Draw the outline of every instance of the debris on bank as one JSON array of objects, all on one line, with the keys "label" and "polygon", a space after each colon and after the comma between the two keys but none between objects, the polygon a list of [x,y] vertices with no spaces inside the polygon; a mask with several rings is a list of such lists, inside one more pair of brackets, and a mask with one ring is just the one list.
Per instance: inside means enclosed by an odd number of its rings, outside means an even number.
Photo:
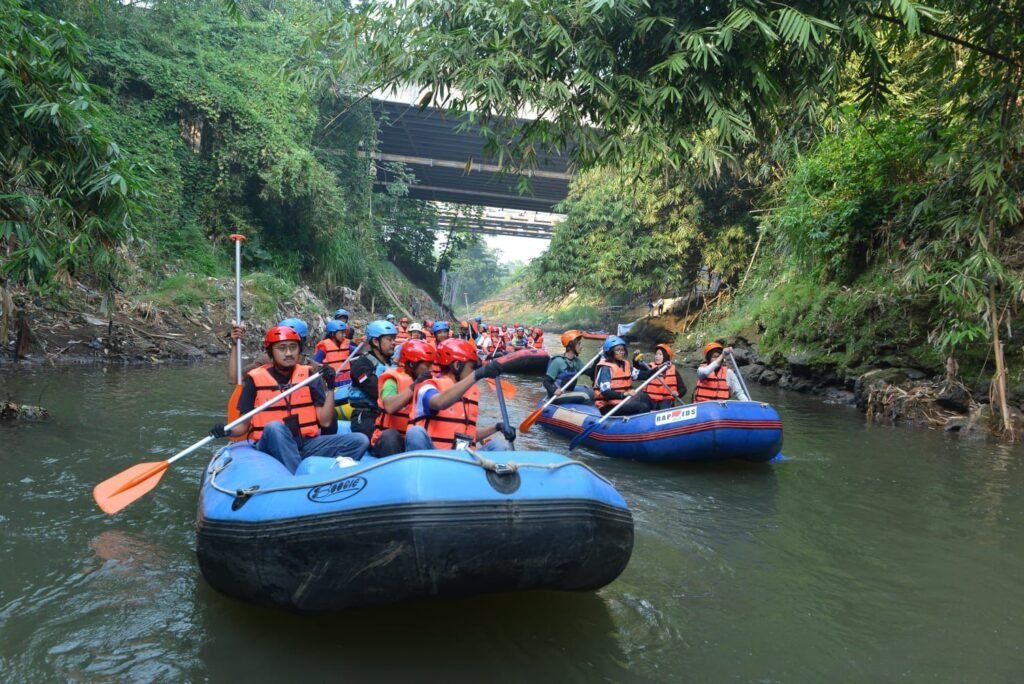
[{"label": "debris on bank", "polygon": [[12,400],[8,400],[0,404],[0,420],[15,421],[26,421],[35,422],[49,419],[49,412],[45,407],[20,404]]}]

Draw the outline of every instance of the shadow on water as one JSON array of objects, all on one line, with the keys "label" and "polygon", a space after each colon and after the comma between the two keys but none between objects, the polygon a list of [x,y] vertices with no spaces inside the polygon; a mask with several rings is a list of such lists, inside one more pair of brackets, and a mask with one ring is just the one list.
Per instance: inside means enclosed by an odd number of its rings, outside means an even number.
[{"label": "shadow on water", "polygon": [[483,596],[465,600],[428,602],[359,610],[333,615],[296,615],[245,604],[221,596],[203,583],[199,589],[202,627],[207,637],[201,649],[202,673],[212,681],[282,681],[301,672],[315,682],[339,677],[347,681],[531,681],[622,681],[629,674],[616,640],[615,627],[604,600],[596,593],[533,592]]}]

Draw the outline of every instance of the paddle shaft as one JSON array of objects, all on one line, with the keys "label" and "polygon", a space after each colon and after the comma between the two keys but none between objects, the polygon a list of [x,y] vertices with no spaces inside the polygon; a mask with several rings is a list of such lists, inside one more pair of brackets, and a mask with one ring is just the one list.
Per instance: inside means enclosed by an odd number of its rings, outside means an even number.
[{"label": "paddle shaft", "polygon": [[[563,392],[579,378],[594,362],[600,358],[603,352],[599,352],[591,359],[571,378],[558,389]],[[541,406],[539,410],[542,411],[550,405],[560,394],[556,393]]]},{"label": "paddle shaft", "polygon": [[677,392],[676,392],[665,382],[663,378],[659,377],[658,378],[659,383],[673,396],[673,399],[681,399]]},{"label": "paddle shaft", "polygon": [[[321,377],[318,371],[307,378],[272,398],[224,426],[225,432],[229,432],[235,427],[247,421],[257,414],[266,409],[300,389],[310,384]],[[201,448],[215,439],[211,434],[201,440],[171,457],[166,461],[168,465]]]},{"label": "paddle shaft", "polygon": [[742,388],[747,397],[748,400],[751,400],[751,396],[744,379],[740,371],[737,363],[731,351],[729,354],[729,358],[736,373]]},{"label": "paddle shaft", "polygon": [[[242,326],[241,299],[241,244],[246,238],[239,234],[234,234],[230,237],[235,243],[235,325]],[[243,381],[242,374],[242,343],[240,338],[235,340],[236,368],[236,385],[241,385]]]},{"label": "paddle shaft", "polygon": [[[510,428],[508,413],[504,395],[504,391],[502,387],[501,378],[496,378],[495,387],[503,423],[506,429]],[[510,440],[510,444],[514,445],[514,438]]]},{"label": "paddle shaft", "polygon": [[[629,400],[632,397],[627,397],[614,407],[599,420],[575,437],[569,444],[569,450],[572,451],[585,438],[598,427],[620,410]],[[634,395],[640,393],[644,388],[668,369],[672,365],[671,362],[666,362],[651,376],[646,380],[634,391]]]}]

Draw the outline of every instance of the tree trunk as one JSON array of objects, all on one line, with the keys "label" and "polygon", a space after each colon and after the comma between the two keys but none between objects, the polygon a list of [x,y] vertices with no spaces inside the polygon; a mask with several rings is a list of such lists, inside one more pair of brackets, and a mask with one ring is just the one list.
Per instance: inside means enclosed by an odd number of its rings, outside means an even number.
[{"label": "tree trunk", "polygon": [[989,302],[990,322],[992,330],[994,356],[996,367],[996,374],[994,380],[997,400],[999,404],[1003,425],[1004,436],[1010,441],[1015,441],[1015,434],[1007,400],[1006,373],[1003,345],[1000,338],[999,330],[1001,322],[996,304],[996,289],[994,283],[990,288]]}]

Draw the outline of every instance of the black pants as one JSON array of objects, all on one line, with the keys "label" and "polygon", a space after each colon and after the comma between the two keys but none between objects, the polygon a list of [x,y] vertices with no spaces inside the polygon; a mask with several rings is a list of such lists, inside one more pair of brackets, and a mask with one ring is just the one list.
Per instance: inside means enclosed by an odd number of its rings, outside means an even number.
[{"label": "black pants", "polygon": [[377,413],[377,409],[354,407],[351,416],[351,431],[364,434],[371,439],[375,428]]},{"label": "black pants", "polygon": [[[650,398],[644,393],[640,393],[626,399],[623,406],[616,411],[615,416],[633,415],[650,412],[653,408]],[[612,410],[615,406],[605,406],[600,409],[602,414],[606,414]]]},{"label": "black pants", "polygon": [[664,399],[656,402],[652,402],[653,406],[653,410],[661,410],[670,408],[674,407],[676,403],[674,398],[670,398],[668,399]]},{"label": "black pants", "polygon": [[377,442],[373,447],[373,454],[378,458],[382,458],[406,451],[404,435],[394,429],[388,429],[383,431]]}]

